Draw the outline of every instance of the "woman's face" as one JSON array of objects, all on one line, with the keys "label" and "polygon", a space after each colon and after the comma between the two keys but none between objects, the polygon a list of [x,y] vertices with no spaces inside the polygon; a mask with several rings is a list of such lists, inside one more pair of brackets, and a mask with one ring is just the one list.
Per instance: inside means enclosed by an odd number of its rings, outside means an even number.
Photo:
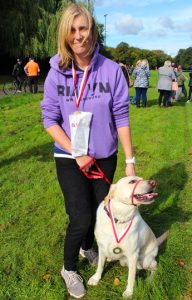
[{"label": "woman's face", "polygon": [[[80,15],[76,17],[75,18],[72,25],[71,31],[68,42],[73,52],[75,57],[81,58],[85,57],[88,52],[90,48],[90,35],[87,37],[88,32],[89,28],[88,29],[89,26],[87,18],[83,15]],[[85,41],[82,45],[82,43],[85,38],[87,39]]]}]

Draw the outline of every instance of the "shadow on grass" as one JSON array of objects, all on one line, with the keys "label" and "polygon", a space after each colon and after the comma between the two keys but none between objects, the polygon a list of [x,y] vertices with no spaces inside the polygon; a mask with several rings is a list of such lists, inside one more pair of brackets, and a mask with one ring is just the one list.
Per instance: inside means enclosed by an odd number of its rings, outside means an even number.
[{"label": "shadow on grass", "polygon": [[[186,101],[188,101],[184,98],[180,98],[182,99],[176,102],[177,101],[173,101],[172,106],[184,106],[186,105]],[[158,98],[156,97],[153,98],[155,99],[149,100],[147,102],[147,107],[158,106]]]},{"label": "shadow on grass", "polygon": [[21,160],[25,160],[29,159],[33,157],[38,161],[44,161],[42,162],[52,161],[53,159],[53,143],[51,142],[37,147],[35,147],[27,151],[21,153],[17,155],[7,159],[1,161],[0,164],[0,168],[6,166],[11,165],[9,164],[14,163]]},{"label": "shadow on grass", "polygon": [[155,100],[151,100],[147,101],[147,107],[150,107],[155,105],[156,107],[158,104],[158,99],[153,99]]}]

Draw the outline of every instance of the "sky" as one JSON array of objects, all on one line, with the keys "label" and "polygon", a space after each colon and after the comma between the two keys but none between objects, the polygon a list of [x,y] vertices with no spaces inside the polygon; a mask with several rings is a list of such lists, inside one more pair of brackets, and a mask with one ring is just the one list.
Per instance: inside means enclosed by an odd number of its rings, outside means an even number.
[{"label": "sky", "polygon": [[[177,55],[179,49],[185,49],[192,46],[192,0],[94,0],[94,16],[96,21],[105,25],[106,20],[106,45],[115,48],[119,43],[124,42],[131,46],[143,49],[156,50],[154,49],[162,50],[173,57]],[[108,16],[104,17],[105,13]]]}]

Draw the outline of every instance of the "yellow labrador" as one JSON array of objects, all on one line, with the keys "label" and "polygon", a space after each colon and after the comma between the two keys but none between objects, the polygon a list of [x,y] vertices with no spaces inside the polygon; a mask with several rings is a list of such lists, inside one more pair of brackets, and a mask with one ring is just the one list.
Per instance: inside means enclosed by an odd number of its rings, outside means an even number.
[{"label": "yellow labrador", "polygon": [[88,285],[97,285],[101,277],[106,259],[113,260],[119,260],[121,265],[123,266],[127,265],[129,269],[128,276],[128,283],[126,289],[123,294],[123,297],[131,297],[133,293],[134,284],[136,273],[136,269],[142,269],[151,270],[151,274],[156,270],[157,266],[156,258],[158,251],[158,246],[167,238],[168,232],[166,232],[158,238],[156,238],[152,231],[142,218],[138,209],[138,205],[143,204],[150,204],[158,194],[154,192],[157,183],[153,180],[144,180],[141,178],[134,176],[130,176],[121,179],[115,184],[111,185],[109,193],[105,199],[98,208],[97,213],[97,218],[95,230],[95,234],[99,250],[99,257],[97,271],[88,281]]}]

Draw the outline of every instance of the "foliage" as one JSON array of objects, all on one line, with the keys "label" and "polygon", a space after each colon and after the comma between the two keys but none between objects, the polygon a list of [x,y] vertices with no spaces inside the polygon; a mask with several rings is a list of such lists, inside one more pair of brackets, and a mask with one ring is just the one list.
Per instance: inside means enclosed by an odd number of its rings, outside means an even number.
[{"label": "foliage", "polygon": [[[32,54],[40,59],[46,58],[54,55],[57,51],[57,29],[60,17],[65,7],[71,2],[76,2],[68,0],[31,1],[27,0],[15,1],[8,0],[6,3],[0,0],[0,4],[2,4],[0,15],[1,20],[0,33],[0,43],[5,46],[1,48],[1,55],[8,55],[11,57],[27,57]],[[103,48],[103,25],[98,23],[99,35],[99,43]],[[88,8],[91,13],[94,14],[94,10],[93,1],[88,1]],[[87,1],[81,1],[81,3],[87,6]]]},{"label": "foliage", "polygon": [[[1,143],[0,160],[1,174],[0,181],[1,185],[0,194],[1,201],[0,218],[0,249],[1,255],[0,276],[0,299],[45,300],[52,300],[69,299],[59,273],[63,263],[63,241],[68,220],[64,208],[62,196],[56,177],[52,151],[53,143],[43,129],[39,104],[43,94],[20,94],[2,98],[0,104],[1,114],[0,129],[2,138]],[[168,240],[160,248],[158,256],[158,269],[152,282],[148,284],[148,274],[142,270],[138,272],[132,300],[159,300],[192,299],[191,283],[192,224],[191,219],[192,206],[191,195],[192,173],[192,139],[191,135],[192,129],[192,104],[185,105],[184,99],[167,109],[158,109],[157,104],[157,72],[153,71],[150,78],[151,86],[148,91],[148,107],[144,109],[137,109],[133,104],[130,108],[130,116],[134,151],[137,161],[136,168],[138,176],[156,179],[158,183],[157,188],[159,195],[154,204],[140,208],[142,215],[157,236],[169,228],[170,234]],[[99,285],[95,287],[87,287],[87,294],[84,300],[120,300],[127,281],[127,268],[123,268],[117,263],[106,263],[105,271]],[[119,145],[118,164],[114,182],[125,175],[124,154]],[[80,258],[79,269],[86,282],[96,269]],[[118,276],[120,283],[117,287],[113,283]],[[135,90],[131,88],[131,96]]]},{"label": "foliage", "polygon": [[169,59],[172,60],[172,58],[161,50],[152,50],[142,49],[134,47],[130,47],[127,43],[122,42],[115,48],[108,48],[111,53],[111,56],[115,61],[124,63],[126,62],[131,65],[135,65],[138,60],[143,59],[147,59],[149,63],[150,68],[153,69],[157,68],[163,65],[165,60]]},{"label": "foliage", "polygon": [[185,69],[192,69],[192,47],[190,47],[186,49],[180,49],[176,57],[175,58],[175,62],[182,66]]},{"label": "foliage", "polygon": [[64,0],[32,1],[27,0],[13,1],[9,0],[5,2],[1,0],[2,4],[0,15],[1,20],[0,35],[0,42],[3,46],[1,49],[1,54],[7,54],[11,57],[27,57],[32,54],[41,58],[49,56],[55,51],[56,39],[56,31],[57,33],[56,25],[61,8],[65,7],[68,3],[73,1]]},{"label": "foliage", "polygon": [[152,50],[151,53],[154,54],[156,61],[156,66],[158,67],[163,66],[165,61],[168,60],[172,60],[173,62],[173,58],[169,55],[167,55],[164,51],[160,50]]},{"label": "foliage", "polygon": [[127,43],[121,42],[122,43],[118,44],[115,50],[115,58],[114,56],[115,61],[125,63],[128,56],[129,45]]}]

